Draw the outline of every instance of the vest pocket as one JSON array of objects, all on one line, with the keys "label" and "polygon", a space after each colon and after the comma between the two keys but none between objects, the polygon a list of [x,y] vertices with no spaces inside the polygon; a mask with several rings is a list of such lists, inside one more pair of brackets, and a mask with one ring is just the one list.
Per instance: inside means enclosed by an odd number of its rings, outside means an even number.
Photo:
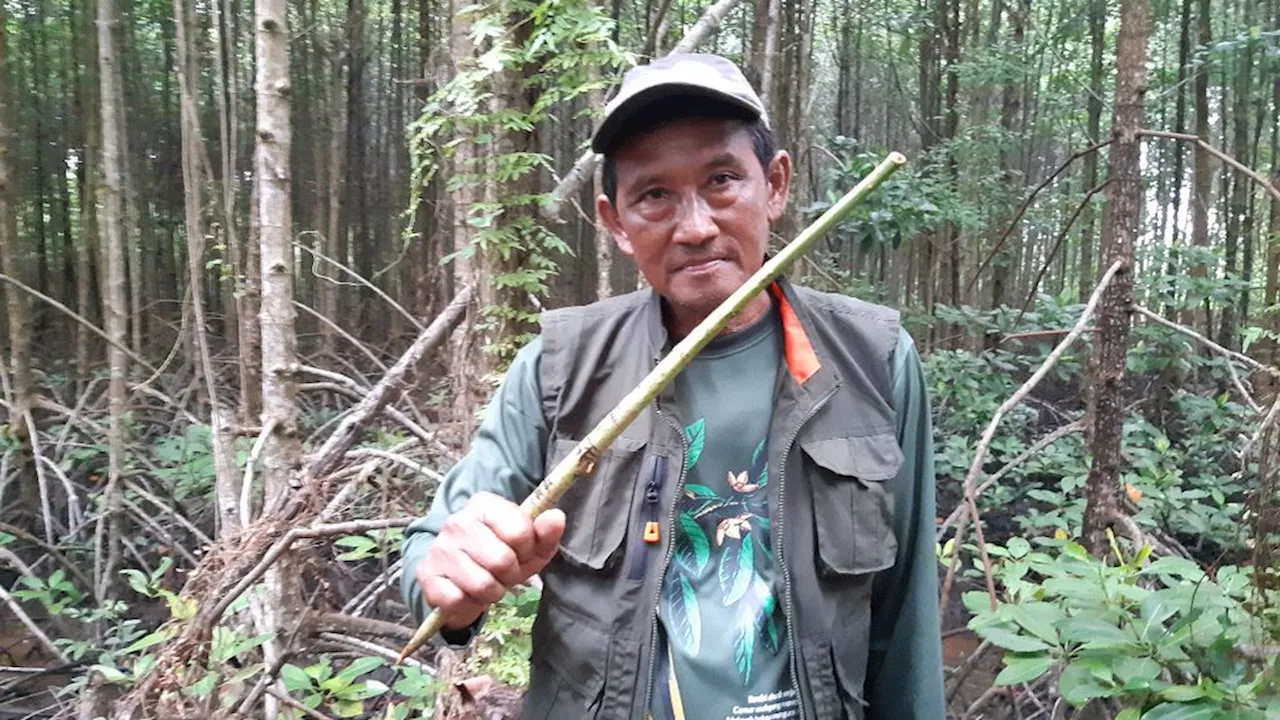
[{"label": "vest pocket", "polygon": [[832,575],[858,575],[882,570],[894,565],[898,541],[893,530],[894,500],[892,491],[884,482],[897,476],[903,457],[894,433],[805,441],[800,445],[812,464],[807,469],[812,490],[820,571]]},{"label": "vest pocket", "polygon": [[[597,571],[614,568],[619,558],[630,521],[635,487],[640,470],[645,441],[623,436],[616,439],[610,449],[601,454],[594,473],[588,477],[581,477],[559,502],[567,517],[566,530],[561,542],[560,555],[568,564]],[[571,452],[579,441],[571,439],[556,439],[548,466],[552,467]]]},{"label": "vest pocket", "polygon": [[535,624],[533,635],[534,651],[531,663],[531,676],[522,717],[534,720],[573,720],[577,718],[593,718],[598,716],[603,696],[608,658],[608,636],[545,598],[544,605]]}]

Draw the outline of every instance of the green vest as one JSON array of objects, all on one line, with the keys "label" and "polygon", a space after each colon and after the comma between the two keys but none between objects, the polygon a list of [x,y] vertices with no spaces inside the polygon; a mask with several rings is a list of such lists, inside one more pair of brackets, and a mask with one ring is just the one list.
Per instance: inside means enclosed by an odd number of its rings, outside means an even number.
[{"label": "green vest", "polygon": [[[893,565],[897,548],[893,527],[893,481],[902,462],[892,405],[890,356],[898,341],[899,323],[897,312],[843,296],[820,293],[780,282],[772,289],[781,308],[787,366],[770,423],[768,465],[775,519],[771,528],[793,673],[807,719],[862,718],[872,588],[876,573]],[[652,691],[658,593],[672,552],[674,497],[683,490],[684,431],[678,420],[663,409],[675,407],[669,390],[619,437],[598,461],[594,475],[579,482],[559,503],[569,518],[560,553],[542,573],[544,588],[533,637],[534,651],[524,717],[534,719],[602,718],[640,720]],[[539,379],[544,416],[551,427],[546,467],[553,467],[651,370],[668,346],[658,297],[649,290],[544,314]],[[655,504],[663,526],[659,543],[644,543],[644,526]],[[647,489],[656,466],[669,468],[667,481],[656,499]]]}]

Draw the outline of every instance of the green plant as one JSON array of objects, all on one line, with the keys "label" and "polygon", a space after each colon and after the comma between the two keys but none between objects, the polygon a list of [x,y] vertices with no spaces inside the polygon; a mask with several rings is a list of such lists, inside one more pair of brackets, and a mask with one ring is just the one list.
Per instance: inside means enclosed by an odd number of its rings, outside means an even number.
[{"label": "green plant", "polygon": [[386,662],[380,657],[358,657],[336,674],[328,656],[322,656],[319,661],[304,668],[288,663],[282,666],[280,676],[289,692],[302,694],[301,702],[309,708],[317,709],[323,706],[338,717],[346,718],[357,717],[365,714],[365,701],[387,692],[388,686],[376,679],[360,679],[365,675],[382,667]]},{"label": "green plant", "polygon": [[1267,718],[1280,711],[1280,676],[1275,653],[1268,651],[1277,641],[1272,610],[1257,611],[1250,600],[1254,592],[1248,567],[1223,566],[1212,577],[1192,561],[1167,557],[1149,563],[1150,549],[1145,547],[1128,559],[1113,541],[1114,565],[1092,557],[1077,543],[1037,538],[1040,549],[1017,537],[1004,546],[991,546],[1003,595],[994,611],[985,592],[965,593],[964,602],[975,615],[969,627],[1006,652],[1004,669],[996,679],[997,686],[1030,683],[1051,671],[1060,671],[1056,684],[1063,699],[1077,707],[1106,698],[1125,708],[1119,717],[1135,720],[1167,720],[1171,718]]}]

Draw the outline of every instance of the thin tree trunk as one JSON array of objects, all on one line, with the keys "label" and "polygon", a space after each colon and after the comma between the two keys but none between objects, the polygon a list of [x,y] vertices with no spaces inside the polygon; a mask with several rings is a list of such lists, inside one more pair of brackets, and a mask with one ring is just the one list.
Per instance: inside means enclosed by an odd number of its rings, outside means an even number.
[{"label": "thin tree trunk", "polygon": [[[291,482],[300,469],[301,448],[298,431],[297,383],[292,369],[296,362],[295,311],[293,305],[293,262],[290,187],[290,162],[291,154],[289,33],[286,0],[257,0],[255,7],[256,49],[256,123],[255,178],[258,190],[257,207],[261,253],[261,309],[263,424],[268,430],[263,447],[264,516],[285,505],[291,492]],[[288,553],[264,576],[267,591],[261,607],[262,632],[275,632],[277,638],[264,646],[264,658],[269,665],[276,661],[288,624],[301,615],[298,570]],[[268,716],[274,716],[274,703],[268,703]]]},{"label": "thin tree trunk", "polygon": [[[14,94],[10,85],[13,73],[9,65],[7,12],[4,6],[0,5],[0,268],[8,276],[26,282],[27,273],[21,262],[22,253],[18,245],[15,189],[11,148],[15,136],[10,127],[11,99]],[[16,287],[5,285],[9,350],[7,359],[12,377],[12,397],[6,398],[11,404],[8,414],[10,431],[17,439],[27,438],[25,419],[30,411],[33,389],[30,352],[31,344],[31,311],[28,297]],[[26,503],[39,494],[31,492],[31,482],[22,482],[19,501]],[[22,472],[19,477],[29,477],[34,473]],[[0,495],[0,505],[5,505],[6,499]],[[46,533],[46,540],[52,541],[51,533]]]},{"label": "thin tree trunk", "polygon": [[[1174,124],[1176,133],[1186,133],[1187,94],[1185,86],[1189,70],[1191,43],[1190,26],[1193,0],[1182,0],[1180,13],[1177,85]],[[1180,243],[1179,219],[1181,215],[1184,159],[1185,155],[1182,142],[1174,142],[1171,148],[1174,154],[1174,169],[1172,177],[1174,184],[1172,215],[1172,234],[1170,240],[1170,253],[1165,272],[1168,276],[1173,277],[1176,273],[1175,252]],[[1176,298],[1171,298],[1166,305],[1164,312],[1165,316],[1171,319],[1175,318]]]},{"label": "thin tree trunk", "polygon": [[111,342],[108,348],[109,370],[108,398],[109,414],[108,447],[108,481],[103,493],[104,505],[96,528],[95,596],[99,603],[112,597],[120,551],[122,485],[121,481],[125,440],[124,416],[127,397],[125,380],[129,368],[125,351],[128,302],[125,285],[124,210],[124,160],[122,153],[125,133],[122,83],[113,31],[119,21],[113,0],[98,0],[98,44],[103,170],[101,232],[104,242],[102,253],[104,269],[103,303],[106,332]]},{"label": "thin tree trunk", "polygon": [[[1089,0],[1089,30],[1091,46],[1090,75],[1090,86],[1086,102],[1088,142],[1093,145],[1101,140],[1101,118],[1103,107],[1103,58],[1105,47],[1105,25],[1108,4],[1106,0]],[[1080,237],[1080,248],[1078,296],[1082,302],[1090,296],[1097,281],[1097,273],[1094,266],[1094,239],[1096,235],[1096,216],[1094,203],[1087,203],[1082,213],[1082,231]],[[1083,179],[1081,185],[1085,191],[1097,186],[1099,153],[1093,152],[1084,157]]]},{"label": "thin tree trunk", "polygon": [[1092,422],[1091,438],[1093,461],[1087,482],[1083,534],[1084,545],[1094,554],[1100,556],[1109,548],[1105,532],[1120,510],[1118,476],[1125,407],[1124,376],[1129,328],[1129,306],[1133,290],[1134,243],[1141,226],[1142,199],[1139,131],[1142,127],[1146,74],[1147,0],[1121,0],[1121,27],[1117,43],[1116,101],[1110,155],[1111,183],[1103,232],[1103,249],[1107,266],[1118,262],[1123,265],[1104,294],[1099,309],[1097,351],[1090,361],[1091,391],[1088,415]]},{"label": "thin tree trunk", "polygon": [[[1209,211],[1212,198],[1212,184],[1213,166],[1210,154],[1198,145],[1194,152],[1194,190],[1192,204],[1192,244],[1199,249],[1206,249],[1209,243],[1208,228]],[[1210,114],[1208,98],[1208,68],[1202,64],[1197,70],[1193,85],[1195,113],[1195,134],[1206,142],[1210,141]],[[1198,44],[1206,47],[1212,39],[1210,13],[1210,0],[1198,0],[1197,19]],[[1189,310],[1184,322],[1210,333],[1207,300],[1202,308]],[[1202,262],[1197,262],[1190,268],[1190,275],[1194,278],[1205,278],[1206,269]]]},{"label": "thin tree trunk", "polygon": [[[1270,200],[1270,236],[1267,246],[1266,274],[1264,300],[1264,307],[1269,308],[1276,306],[1280,284],[1280,201],[1273,196]],[[1280,73],[1273,73],[1272,90],[1272,105],[1273,109],[1271,139],[1272,157],[1271,182],[1273,186],[1280,187],[1280,137]],[[1269,340],[1265,347],[1265,354],[1262,359],[1274,365],[1277,357],[1277,343]],[[1280,333],[1280,313],[1272,312],[1270,316],[1270,329],[1274,332]],[[1280,27],[1280,2],[1272,2],[1275,16],[1273,21],[1276,27]],[[1269,377],[1266,384],[1268,388],[1274,387],[1274,383]]]}]

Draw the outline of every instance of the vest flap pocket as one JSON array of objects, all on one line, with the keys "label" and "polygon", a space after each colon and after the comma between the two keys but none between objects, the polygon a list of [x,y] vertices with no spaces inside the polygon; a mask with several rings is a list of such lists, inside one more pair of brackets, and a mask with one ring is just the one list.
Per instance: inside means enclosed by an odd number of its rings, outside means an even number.
[{"label": "vest flap pocket", "polygon": [[895,477],[904,459],[895,434],[881,434],[807,441],[802,443],[803,450],[814,462],[838,475],[854,477],[869,481],[883,481]]},{"label": "vest flap pocket", "polygon": [[[559,505],[566,513],[567,523],[560,550],[561,557],[570,564],[595,570],[602,570],[612,567],[618,558],[626,535],[645,444],[643,440],[620,436],[601,456],[592,475],[578,478],[574,485],[562,498]],[[556,439],[548,467],[552,467],[570,453],[579,441],[571,439]]]},{"label": "vest flap pocket", "polygon": [[882,570],[895,564],[897,540],[893,528],[894,506],[893,489],[884,482],[896,476],[904,458],[893,433],[801,442],[801,446],[809,461],[807,471],[813,495],[813,507],[820,568],[828,575],[858,575]]}]

